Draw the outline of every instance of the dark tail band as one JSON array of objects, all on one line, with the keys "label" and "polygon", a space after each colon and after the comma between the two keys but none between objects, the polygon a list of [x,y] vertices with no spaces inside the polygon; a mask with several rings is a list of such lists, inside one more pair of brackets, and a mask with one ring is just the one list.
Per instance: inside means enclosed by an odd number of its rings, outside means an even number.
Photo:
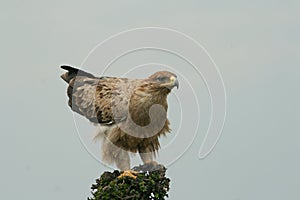
[{"label": "dark tail band", "polygon": [[64,65],[62,66],[61,67],[61,68],[68,71],[68,72],[65,73],[61,75],[61,78],[67,82],[68,83],[69,83],[71,79],[72,79],[78,75],[79,76],[85,76],[93,78],[95,77],[91,74],[78,69],[70,66]]}]

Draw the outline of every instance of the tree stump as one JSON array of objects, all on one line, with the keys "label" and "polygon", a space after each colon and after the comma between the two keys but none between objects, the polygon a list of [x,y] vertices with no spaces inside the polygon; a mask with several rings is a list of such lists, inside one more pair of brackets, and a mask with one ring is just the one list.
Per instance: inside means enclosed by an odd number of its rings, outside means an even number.
[{"label": "tree stump", "polygon": [[92,197],[88,198],[88,200],[164,200],[168,195],[170,179],[166,177],[166,169],[163,165],[159,165],[145,164],[133,168],[133,170],[139,172],[136,179],[130,177],[126,177],[118,178],[118,177],[122,172],[116,170],[113,172],[104,172],[99,179],[96,180],[96,184],[93,184],[91,188],[92,192]]}]

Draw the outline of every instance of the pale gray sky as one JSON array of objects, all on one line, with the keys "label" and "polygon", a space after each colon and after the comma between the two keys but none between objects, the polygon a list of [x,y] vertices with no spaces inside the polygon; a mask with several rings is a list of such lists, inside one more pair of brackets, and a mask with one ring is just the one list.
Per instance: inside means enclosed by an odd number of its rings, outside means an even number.
[{"label": "pale gray sky", "polygon": [[[197,155],[206,130],[209,116],[205,91],[198,96],[202,98],[200,105],[203,117],[200,133],[191,147],[176,163],[169,167],[168,176],[172,179],[170,199],[188,199],[225,200],[266,200],[299,199],[300,160],[299,131],[300,108],[299,81],[300,16],[299,11],[300,5],[299,1],[212,1],[208,2],[194,1],[110,1],[12,1],[0,1],[0,21],[1,29],[0,48],[2,77],[0,81],[1,97],[1,126],[0,155],[1,159],[0,182],[0,193],[1,199],[56,199],[85,199],[89,194],[89,188],[94,181],[106,168],[89,155],[81,143],[77,135],[71,112],[66,103],[66,85],[59,77],[62,72],[58,67],[62,62],[79,66],[91,49],[100,42],[112,35],[131,28],[150,26],[157,26],[171,28],[188,34],[205,46],[217,64],[225,82],[228,100],[228,112],[223,134],[218,144],[210,156],[203,160],[198,160]],[[205,88],[201,80],[199,88]]]}]

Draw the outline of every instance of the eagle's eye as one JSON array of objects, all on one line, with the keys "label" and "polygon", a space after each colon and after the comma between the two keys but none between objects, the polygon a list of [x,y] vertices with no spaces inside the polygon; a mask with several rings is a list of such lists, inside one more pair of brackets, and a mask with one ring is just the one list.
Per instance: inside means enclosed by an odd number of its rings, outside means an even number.
[{"label": "eagle's eye", "polygon": [[166,81],[167,83],[168,77],[162,76],[158,76],[156,79],[157,81],[165,83]]}]

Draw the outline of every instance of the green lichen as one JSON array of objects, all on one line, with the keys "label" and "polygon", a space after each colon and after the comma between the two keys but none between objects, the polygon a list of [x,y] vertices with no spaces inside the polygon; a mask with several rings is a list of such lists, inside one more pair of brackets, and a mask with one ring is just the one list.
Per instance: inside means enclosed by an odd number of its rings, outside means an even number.
[{"label": "green lichen", "polygon": [[164,200],[168,195],[170,179],[165,177],[166,172],[166,168],[161,165],[152,165],[146,164],[133,168],[133,170],[139,172],[136,179],[129,177],[117,178],[121,173],[120,171],[108,172],[104,172],[99,179],[96,180],[96,184],[93,184],[91,188],[92,190],[92,197],[87,200]]}]

